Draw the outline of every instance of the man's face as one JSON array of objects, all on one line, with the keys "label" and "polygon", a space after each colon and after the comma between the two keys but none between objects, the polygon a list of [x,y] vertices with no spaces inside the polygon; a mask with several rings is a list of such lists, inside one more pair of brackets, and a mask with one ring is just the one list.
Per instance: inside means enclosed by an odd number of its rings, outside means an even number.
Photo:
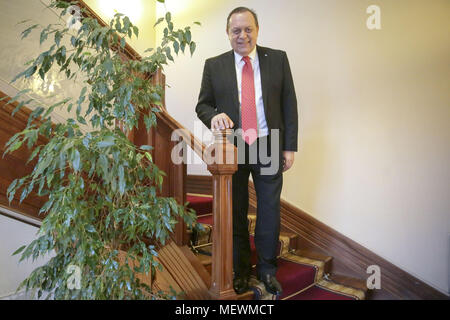
[{"label": "man's face", "polygon": [[231,45],[235,52],[242,56],[247,56],[255,48],[257,40],[258,34],[258,28],[255,21],[253,16],[250,12],[246,11],[241,13],[236,13],[231,16],[229,20],[229,24],[227,32]]}]

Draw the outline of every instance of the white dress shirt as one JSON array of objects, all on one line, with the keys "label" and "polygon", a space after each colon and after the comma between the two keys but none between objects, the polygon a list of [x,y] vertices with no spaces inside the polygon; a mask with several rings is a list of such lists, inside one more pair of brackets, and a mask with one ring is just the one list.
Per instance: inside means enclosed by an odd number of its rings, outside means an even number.
[{"label": "white dress shirt", "polygon": [[[248,55],[252,64],[254,75],[255,100],[257,113],[258,137],[268,136],[268,129],[264,111],[263,97],[262,94],[261,77],[260,72],[259,61],[256,49],[256,45],[254,50]],[[235,52],[234,51],[235,59],[235,63],[237,79],[238,89],[238,94],[240,106],[240,123],[241,121],[241,97],[242,91],[241,87],[242,81],[242,72],[245,62],[241,59],[244,57]]]}]

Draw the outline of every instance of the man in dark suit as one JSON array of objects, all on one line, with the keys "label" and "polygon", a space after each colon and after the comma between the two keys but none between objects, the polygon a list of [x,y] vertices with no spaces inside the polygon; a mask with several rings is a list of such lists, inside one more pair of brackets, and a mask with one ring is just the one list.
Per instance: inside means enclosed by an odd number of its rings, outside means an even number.
[{"label": "man in dark suit", "polygon": [[[282,186],[282,173],[290,168],[294,161],[294,153],[297,149],[298,120],[296,95],[288,60],[284,51],[256,46],[259,28],[256,12],[244,7],[238,7],[229,13],[226,31],[233,50],[206,60],[196,112],[200,120],[210,129],[239,128],[244,133],[233,141],[238,146],[238,159],[246,158],[243,163],[239,162],[237,171],[233,176],[233,247],[234,289],[239,294],[247,291],[251,270],[249,237],[247,216],[248,212],[248,180],[251,173],[257,196],[257,218],[255,230],[255,242],[258,258],[256,269],[258,280],[262,281],[269,292],[273,294],[281,294],[282,288],[276,277],[277,266],[276,259],[280,225],[280,198]],[[263,172],[269,164],[260,156],[264,153],[269,154],[271,163],[281,163],[272,174],[268,175]],[[257,149],[256,161],[250,161],[252,157]],[[239,138],[246,141],[242,144],[238,143]]]}]

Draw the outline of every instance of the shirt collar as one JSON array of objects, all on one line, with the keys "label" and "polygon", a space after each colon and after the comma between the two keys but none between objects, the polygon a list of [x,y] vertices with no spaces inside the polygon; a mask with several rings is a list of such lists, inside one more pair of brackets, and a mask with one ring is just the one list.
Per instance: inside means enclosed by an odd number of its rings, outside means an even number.
[{"label": "shirt collar", "polygon": [[[249,55],[248,55],[253,63],[257,58],[257,52],[256,47],[258,46],[255,46],[255,47]],[[236,64],[240,63],[242,60],[243,56],[239,55],[236,51],[232,51],[234,52]]]}]

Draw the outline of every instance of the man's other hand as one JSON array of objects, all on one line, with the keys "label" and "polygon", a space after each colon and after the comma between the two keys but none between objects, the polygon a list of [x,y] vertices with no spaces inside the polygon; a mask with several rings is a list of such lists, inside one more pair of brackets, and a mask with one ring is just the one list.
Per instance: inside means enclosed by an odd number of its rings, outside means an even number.
[{"label": "man's other hand", "polygon": [[217,130],[222,129],[220,130],[226,129],[233,128],[234,124],[227,114],[223,113],[220,113],[212,118],[211,121],[211,129],[215,129]]},{"label": "man's other hand", "polygon": [[293,151],[283,151],[283,172],[284,172],[291,168],[294,162],[294,156],[295,152]]}]

